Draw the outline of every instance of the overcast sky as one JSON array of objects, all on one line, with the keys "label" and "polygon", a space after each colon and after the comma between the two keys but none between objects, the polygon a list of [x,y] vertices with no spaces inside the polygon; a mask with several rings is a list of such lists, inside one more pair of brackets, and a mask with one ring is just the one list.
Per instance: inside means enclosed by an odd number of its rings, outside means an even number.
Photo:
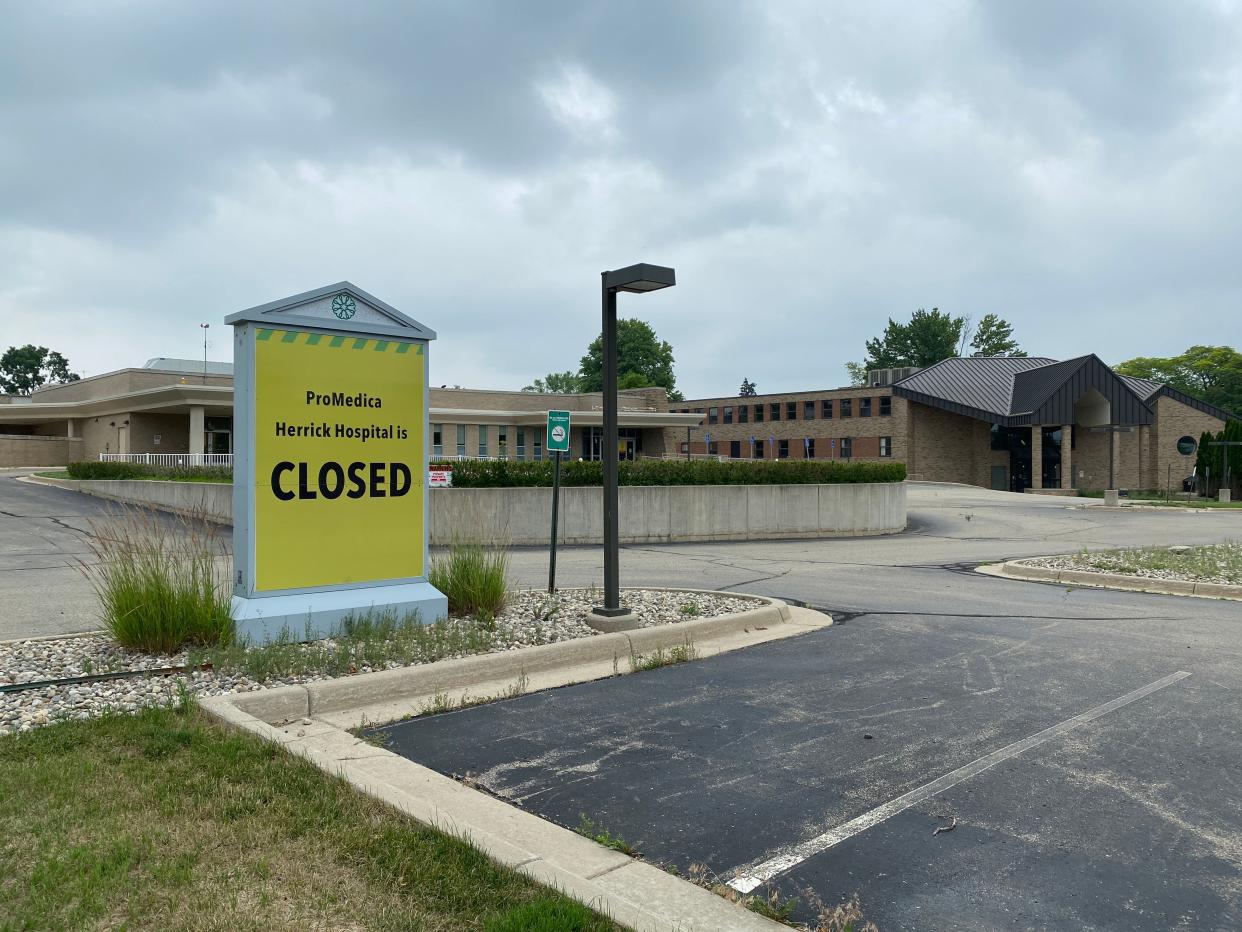
[{"label": "overcast sky", "polygon": [[201,356],[200,322],[211,323],[212,359],[231,357],[226,313],[346,278],[435,329],[431,382],[512,390],[549,371],[572,369],[599,328],[599,271],[640,261],[676,266],[679,286],[654,295],[620,297],[621,315],[646,318],[675,348],[679,385],[688,397],[733,393],[745,375],[763,392],[844,385],[843,362],[862,359],[864,340],[919,307],[1009,318],[1029,352],[1063,358],[1094,351],[1111,363],[1135,355],[1172,355],[1194,342],[1242,344],[1242,6],[1233,0],[978,2],[601,2],[203,3],[89,1],[5,4],[0,47],[0,347],[32,342],[60,350],[89,375],[141,363],[151,356]]}]

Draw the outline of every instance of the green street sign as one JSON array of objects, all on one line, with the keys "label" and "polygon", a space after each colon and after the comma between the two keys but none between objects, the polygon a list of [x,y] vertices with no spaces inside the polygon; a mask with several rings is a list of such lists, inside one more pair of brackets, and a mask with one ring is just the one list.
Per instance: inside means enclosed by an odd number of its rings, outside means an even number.
[{"label": "green street sign", "polygon": [[546,450],[550,452],[570,452],[570,411],[549,411],[547,417],[547,427]]}]

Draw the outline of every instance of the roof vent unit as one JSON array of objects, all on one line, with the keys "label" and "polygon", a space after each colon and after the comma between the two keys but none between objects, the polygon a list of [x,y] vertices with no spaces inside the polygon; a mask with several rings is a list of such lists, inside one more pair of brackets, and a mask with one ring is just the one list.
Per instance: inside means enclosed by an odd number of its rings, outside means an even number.
[{"label": "roof vent unit", "polygon": [[904,367],[868,370],[866,377],[866,384],[871,387],[885,387],[910,376],[920,371],[920,367]]}]

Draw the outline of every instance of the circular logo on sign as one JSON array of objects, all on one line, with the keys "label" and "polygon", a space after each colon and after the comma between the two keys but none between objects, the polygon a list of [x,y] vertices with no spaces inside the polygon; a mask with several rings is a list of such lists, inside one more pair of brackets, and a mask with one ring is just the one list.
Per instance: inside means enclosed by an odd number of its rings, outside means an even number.
[{"label": "circular logo on sign", "polygon": [[551,436],[557,443],[561,443],[565,438],[565,431],[563,427],[559,425],[552,427]]},{"label": "circular logo on sign", "polygon": [[357,308],[354,299],[347,294],[342,293],[335,296],[332,301],[331,308],[335,316],[343,320],[349,320],[355,315]]},{"label": "circular logo on sign", "polygon": [[1176,447],[1179,454],[1188,456],[1194,453],[1197,447],[1197,443],[1194,438],[1188,435],[1183,435],[1177,442]]}]

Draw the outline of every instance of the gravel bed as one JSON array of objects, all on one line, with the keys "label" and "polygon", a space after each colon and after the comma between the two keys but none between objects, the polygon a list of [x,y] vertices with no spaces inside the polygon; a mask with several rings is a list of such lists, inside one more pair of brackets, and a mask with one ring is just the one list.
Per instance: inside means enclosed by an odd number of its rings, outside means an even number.
[{"label": "gravel bed", "polygon": [[1014,561],[1021,565],[1060,570],[1072,570],[1131,576],[1145,579],[1242,585],[1242,545],[1229,543],[1199,547],[1179,546],[1164,548],[1142,548],[1069,554]]},{"label": "gravel bed", "polygon": [[[132,712],[148,706],[175,704],[184,693],[206,697],[330,679],[331,675],[316,667],[315,658],[349,646],[347,642],[328,639],[289,647],[297,672],[255,679],[239,671],[201,670],[171,675],[144,675],[90,683],[44,687],[0,695],[0,735],[68,719],[87,719],[111,712]],[[123,671],[136,672],[186,664],[189,653],[154,655],[125,650],[103,634],[44,640],[29,640],[0,645],[0,685]],[[561,590],[554,599],[538,589],[512,592],[506,609],[497,617],[487,648],[462,653],[491,652],[564,641],[599,634],[584,623],[587,612],[602,599],[599,589]],[[639,618],[640,625],[646,627],[735,613],[757,607],[753,598],[658,590],[624,590],[622,600]],[[349,666],[347,675],[405,666],[405,662],[385,661]],[[467,628],[469,620],[449,624]]]}]

